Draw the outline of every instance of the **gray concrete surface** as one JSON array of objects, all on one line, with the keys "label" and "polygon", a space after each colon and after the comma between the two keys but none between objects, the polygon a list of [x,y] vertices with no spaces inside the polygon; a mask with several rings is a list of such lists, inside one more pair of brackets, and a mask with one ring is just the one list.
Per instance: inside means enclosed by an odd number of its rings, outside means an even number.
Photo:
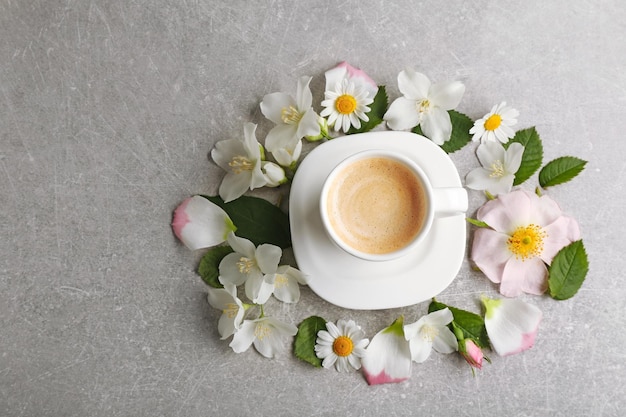
[{"label": "gray concrete surface", "polygon": [[[626,407],[623,322],[625,309],[624,214],[626,103],[626,7],[621,0],[561,1],[319,1],[73,1],[1,0],[0,5],[0,416],[313,416],[621,416]],[[396,74],[408,64],[437,80],[460,79],[468,88],[459,110],[476,119],[504,99],[520,111],[519,127],[536,126],[544,142],[546,161],[569,153],[590,161],[579,179],[549,192],[580,223],[592,267],[585,285],[575,298],[560,303],[545,297],[524,297],[541,308],[545,315],[535,348],[518,356],[497,358],[474,377],[459,356],[434,355],[404,384],[369,387],[361,375],[314,369],[286,353],[271,361],[250,350],[237,356],[217,335],[217,314],[205,302],[205,286],[194,272],[201,254],[188,251],[176,240],[169,226],[172,210],[190,194],[216,192],[222,173],[207,157],[215,141],[240,135],[244,121],[258,122],[260,139],[271,127],[257,107],[264,93],[293,90],[297,77],[311,74],[317,102],[321,96],[324,71],[344,59],[360,67],[397,97]],[[296,306],[274,305],[276,313],[295,323],[312,314],[357,320],[370,337],[401,314],[412,320],[425,312],[426,304],[388,311],[352,312],[329,305],[307,289]],[[439,298],[446,303],[477,311],[479,294],[495,294],[496,287],[465,263],[455,282]],[[452,155],[462,174],[477,165],[471,146]],[[472,191],[470,204],[476,210],[483,196]],[[256,193],[275,200],[277,193]]]}]

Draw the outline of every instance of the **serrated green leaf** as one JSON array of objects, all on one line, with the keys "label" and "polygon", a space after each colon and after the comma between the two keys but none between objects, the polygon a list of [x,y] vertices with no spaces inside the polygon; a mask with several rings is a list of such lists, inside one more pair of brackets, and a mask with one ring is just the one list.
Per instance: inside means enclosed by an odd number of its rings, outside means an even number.
[{"label": "serrated green leaf", "polygon": [[226,204],[219,196],[203,196],[224,209],[231,219],[234,224],[237,228],[236,235],[247,239],[253,242],[257,246],[264,243],[269,243],[280,247],[284,249],[291,246],[291,237],[288,216],[280,209],[266,200],[260,198],[248,196],[243,196]]},{"label": "serrated green leaf", "polygon": [[478,227],[485,228],[490,228],[490,226],[486,223],[477,219],[470,218],[466,218],[466,221],[471,224]]},{"label": "serrated green leaf", "polygon": [[[466,115],[454,110],[448,111],[452,125],[451,138],[442,145],[440,146],[445,152],[449,154],[461,149],[471,141],[472,137],[469,132],[473,125],[473,121]],[[411,132],[424,136],[425,136],[419,124]]]},{"label": "serrated green leaf", "polygon": [[369,106],[370,110],[367,114],[369,119],[367,122],[361,121],[361,127],[356,130],[353,126],[348,130],[347,134],[363,133],[371,130],[378,125],[383,122],[383,117],[387,110],[388,106],[388,98],[385,86],[379,86],[373,102]]},{"label": "serrated green leaf", "polygon": [[208,285],[215,288],[222,288],[223,286],[219,281],[219,265],[222,259],[228,254],[233,252],[233,249],[229,246],[217,246],[210,249],[202,258],[198,267],[198,273],[204,282]]},{"label": "serrated green leaf", "polygon": [[520,167],[515,175],[514,185],[519,185],[527,180],[541,167],[543,156],[543,146],[539,135],[534,127],[518,131],[515,136],[504,146],[507,150],[511,143],[517,142],[524,146],[524,151]]},{"label": "serrated green leaf", "polygon": [[317,367],[322,367],[322,359],[320,359],[316,356],[314,348],[316,343],[317,333],[321,330],[326,330],[326,320],[318,316],[311,316],[301,322],[294,340],[294,353],[296,357]]},{"label": "serrated green leaf", "polygon": [[585,279],[589,269],[589,265],[587,255],[582,240],[578,240],[560,250],[553,259],[549,269],[549,277],[548,281],[550,296],[558,300],[564,300],[573,297],[581,287]]},{"label": "serrated green leaf", "polygon": [[552,186],[564,183],[569,181],[578,175],[584,168],[587,162],[579,158],[568,156],[564,156],[549,162],[542,168],[539,174],[539,183],[542,188],[546,188]]},{"label": "serrated green leaf", "polygon": [[429,313],[440,310],[445,308],[449,308],[453,315],[453,322],[448,326],[454,333],[454,328],[453,324],[456,325],[457,329],[461,330],[465,339],[472,339],[481,348],[485,348],[489,347],[489,340],[483,318],[479,315],[471,312],[446,305],[433,299],[428,308]]}]

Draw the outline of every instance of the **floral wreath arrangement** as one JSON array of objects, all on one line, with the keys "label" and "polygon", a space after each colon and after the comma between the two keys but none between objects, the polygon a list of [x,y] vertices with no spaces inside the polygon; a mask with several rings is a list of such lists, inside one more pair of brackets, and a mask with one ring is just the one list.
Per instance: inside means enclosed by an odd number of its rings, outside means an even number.
[{"label": "floral wreath arrangement", "polygon": [[[229,346],[238,354],[253,345],[260,354],[271,359],[292,336],[295,356],[315,366],[345,371],[362,369],[368,384],[399,382],[410,378],[412,362],[423,363],[434,350],[441,353],[459,352],[473,369],[481,369],[484,360],[489,361],[482,351],[490,348],[498,355],[512,355],[533,347],[542,313],[536,306],[515,297],[523,293],[550,296],[558,301],[574,296],[583,283],[589,267],[577,220],[564,214],[554,200],[544,193],[544,189],[573,180],[584,168],[586,161],[568,155],[543,164],[543,146],[535,127],[514,131],[519,112],[503,103],[494,106],[485,116],[475,121],[456,110],[466,89],[460,81],[432,83],[426,76],[408,68],[398,74],[398,88],[402,95],[389,104],[385,86],[376,84],[366,73],[343,62],[325,73],[326,85],[320,113],[315,112],[309,76],[298,79],[295,97],[281,92],[265,95],[260,104],[261,113],[275,124],[261,145],[256,138],[256,124],[245,123],[243,137],[219,141],[211,152],[212,160],[226,171],[217,196],[197,195],[184,200],[175,211],[172,226],[175,234],[190,250],[208,249],[201,260],[197,271],[208,286],[208,303],[222,312],[217,328],[222,340],[232,337]],[[283,250],[291,245],[288,215],[265,199],[243,195],[248,191],[262,187],[278,187],[292,180],[301,158],[303,141],[325,142],[342,135],[367,132],[380,125],[393,130],[409,130],[431,140],[449,154],[477,142],[476,154],[480,165],[465,176],[465,187],[485,192],[486,202],[477,211],[476,218],[466,218],[474,228],[470,259],[478,270],[498,286],[503,298],[481,297],[484,312],[479,314],[449,306],[432,298],[426,315],[407,325],[402,316],[368,340],[356,321],[341,319],[334,323],[316,315],[303,320],[298,326],[267,315],[264,306],[271,296],[284,303],[296,303],[300,297],[300,287],[311,278],[291,265],[280,265]],[[519,187],[538,171],[539,186],[531,191]]]}]

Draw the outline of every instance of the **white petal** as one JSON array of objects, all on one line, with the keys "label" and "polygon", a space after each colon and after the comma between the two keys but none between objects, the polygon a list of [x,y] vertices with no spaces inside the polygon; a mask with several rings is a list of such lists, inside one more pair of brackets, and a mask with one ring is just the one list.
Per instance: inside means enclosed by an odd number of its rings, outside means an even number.
[{"label": "white petal", "polygon": [[270,244],[261,244],[256,250],[256,256],[255,254],[256,261],[261,271],[265,274],[272,274],[276,273],[280,259],[282,255],[282,251],[280,247]]},{"label": "white petal", "polygon": [[466,177],[466,187],[476,190],[487,190],[497,181],[491,177],[491,171],[481,167],[480,168],[476,168],[469,172]]},{"label": "white petal", "polygon": [[256,253],[256,249],[254,244],[249,240],[245,238],[236,236],[234,233],[230,233],[227,238],[228,243],[231,247],[236,253],[241,254],[250,259],[254,259]]},{"label": "white petal", "polygon": [[465,91],[465,85],[457,80],[452,82],[445,82],[432,85],[429,94],[429,100],[436,106],[446,110],[451,110],[456,108],[459,104]]},{"label": "white petal", "polygon": [[[265,304],[274,291],[274,275],[264,275],[261,280],[253,279],[255,280],[249,279],[246,282],[246,295],[250,298],[253,303],[258,304]],[[254,289],[249,291],[248,288],[251,283],[258,284]]]},{"label": "white petal", "polygon": [[325,76],[326,82],[325,91],[337,90],[337,84],[341,84],[341,83],[347,75],[347,69],[343,66],[339,65],[325,72]]},{"label": "white petal", "polygon": [[504,164],[506,150],[504,148],[500,143],[496,142],[486,142],[479,145],[476,151],[477,156],[482,166],[486,168],[490,168],[497,160]]},{"label": "white petal", "polygon": [[227,255],[222,259],[219,265],[219,280],[224,286],[228,283],[234,285],[240,285],[247,281],[248,275],[243,273],[239,271],[238,263],[241,257],[240,253],[235,252]]},{"label": "white petal", "polygon": [[400,97],[393,101],[383,118],[391,129],[396,130],[404,130],[413,128],[419,124],[419,115],[416,107],[417,105],[415,101],[404,97]]},{"label": "white petal", "polygon": [[452,322],[453,318],[453,313],[447,308],[443,308],[445,309],[438,310],[428,314],[424,318],[424,322],[431,326],[439,327],[445,326]]},{"label": "white petal", "polygon": [[234,333],[233,339],[229,345],[235,353],[240,353],[245,351],[251,346],[255,339],[255,333],[256,323],[253,321],[245,320],[238,331]]},{"label": "white petal", "polygon": [[432,108],[422,116],[421,127],[424,135],[432,140],[436,144],[441,145],[450,139],[452,128],[452,126],[449,114],[445,110],[438,108]]},{"label": "white petal", "polygon": [[284,124],[282,117],[282,112],[284,108],[289,108],[290,106],[297,107],[296,102],[290,95],[280,92],[269,94],[264,96],[260,106],[262,112],[265,117],[278,125]]},{"label": "white petal", "polygon": [[504,158],[504,164],[508,173],[514,174],[518,171],[521,165],[523,154],[525,149],[523,145],[516,142],[514,142],[509,145]]},{"label": "white petal", "polygon": [[223,178],[219,188],[219,196],[226,202],[232,201],[243,195],[248,189],[250,185],[251,176],[249,172],[243,172],[239,174],[229,173]]},{"label": "white petal", "polygon": [[320,134],[320,126],[318,122],[318,115],[310,107],[304,114],[298,123],[297,134],[298,139],[307,136],[316,136]]},{"label": "white petal", "polygon": [[298,80],[297,87],[296,99],[297,109],[301,111],[308,109],[312,106],[312,94],[309,86],[312,79],[312,77],[308,76],[303,76]]},{"label": "white petal", "polygon": [[214,246],[224,242],[229,232],[235,229],[231,220],[224,210],[204,197],[199,196],[195,196],[185,200],[175,211],[172,226],[175,234],[189,249],[194,250]]},{"label": "white petal", "polygon": [[257,140],[255,134],[256,129],[257,125],[253,123],[248,122],[244,124],[244,147],[248,156],[252,159],[256,160],[260,160],[260,144]]},{"label": "white petal", "polygon": [[287,180],[284,170],[280,166],[275,163],[267,161],[262,161],[262,171],[265,178],[266,186],[271,187],[277,187],[282,184],[286,182]]},{"label": "white petal", "polygon": [[425,361],[429,357],[432,350],[432,342],[428,341],[419,335],[409,341],[410,345],[411,359],[417,363],[421,363]]},{"label": "white petal", "polygon": [[439,335],[434,339],[433,344],[433,349],[440,353],[447,354],[454,352],[458,349],[458,342],[456,337],[452,331],[447,327],[443,327],[439,329]]},{"label": "white petal", "polygon": [[401,93],[408,99],[420,101],[428,97],[431,84],[430,80],[423,74],[416,72],[409,68],[407,68],[399,73],[398,78],[398,86]]},{"label": "white petal", "polygon": [[231,168],[229,164],[236,155],[245,155],[246,151],[241,140],[233,139],[228,139],[217,142],[211,152],[211,156],[214,162],[223,169],[228,172],[231,172]]},{"label": "white petal", "polygon": [[267,150],[273,153],[278,149],[284,148],[293,149],[300,138],[297,135],[298,126],[290,124],[281,124],[272,128],[266,137],[265,142]]}]

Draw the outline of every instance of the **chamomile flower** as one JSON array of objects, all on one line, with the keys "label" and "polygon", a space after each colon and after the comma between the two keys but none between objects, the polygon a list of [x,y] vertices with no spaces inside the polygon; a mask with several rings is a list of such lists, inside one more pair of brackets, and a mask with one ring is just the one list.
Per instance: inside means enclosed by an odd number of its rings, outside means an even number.
[{"label": "chamomile flower", "polygon": [[325,91],[325,99],[321,103],[324,108],[320,114],[322,117],[328,117],[328,124],[334,126],[334,130],[338,132],[342,130],[346,133],[352,125],[357,129],[361,127],[361,120],[366,122],[370,120],[367,114],[371,109],[367,106],[372,103],[374,98],[366,88],[361,84],[345,78],[336,83],[332,89]]},{"label": "chamomile flower", "polygon": [[369,339],[363,338],[364,334],[360,327],[352,320],[347,321],[343,320],[339,320],[336,325],[331,322],[326,323],[327,330],[322,330],[318,332],[315,348],[316,356],[323,360],[322,365],[326,368],[331,368],[334,364],[338,372],[348,372],[351,367],[357,370],[361,368],[361,359],[365,354],[365,347],[369,344]]},{"label": "chamomile flower", "polygon": [[494,106],[489,113],[479,120],[475,121],[474,125],[468,133],[473,134],[472,140],[484,142],[489,141],[499,141],[506,144],[509,140],[515,136],[515,131],[510,127],[517,123],[518,111],[510,107],[506,106],[506,101]]}]

